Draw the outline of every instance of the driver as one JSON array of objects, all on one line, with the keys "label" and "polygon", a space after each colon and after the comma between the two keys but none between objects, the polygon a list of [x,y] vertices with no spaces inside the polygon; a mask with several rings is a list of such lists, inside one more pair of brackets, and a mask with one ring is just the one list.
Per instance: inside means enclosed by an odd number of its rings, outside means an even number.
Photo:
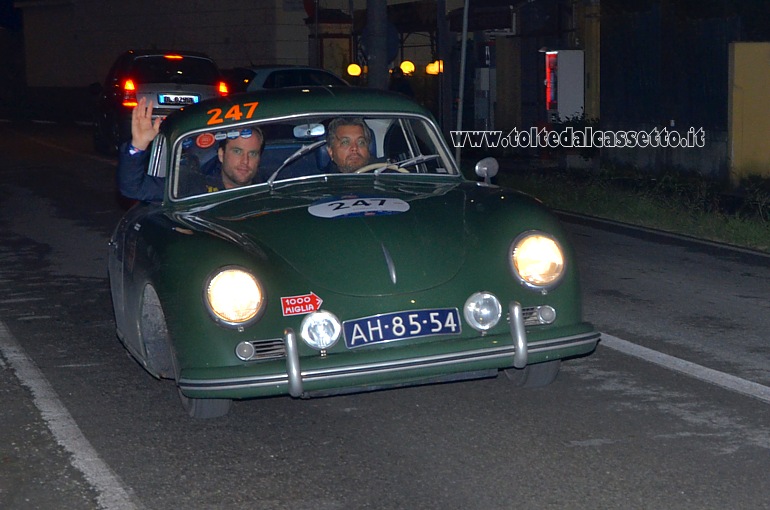
[{"label": "driver", "polygon": [[327,151],[331,159],[328,170],[329,173],[352,173],[368,164],[371,156],[369,148],[372,138],[370,129],[361,118],[336,118],[330,122],[328,127],[327,144]]}]

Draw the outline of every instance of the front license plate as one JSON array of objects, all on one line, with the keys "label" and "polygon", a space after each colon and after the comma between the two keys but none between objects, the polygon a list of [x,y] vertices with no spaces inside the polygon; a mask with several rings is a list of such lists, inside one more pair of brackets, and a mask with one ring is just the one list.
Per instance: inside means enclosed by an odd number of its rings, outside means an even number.
[{"label": "front license plate", "polygon": [[458,335],[462,332],[458,309],[454,308],[448,309],[438,309],[416,310],[397,312],[372,316],[343,322],[343,329],[346,346],[350,349],[372,344],[430,336],[443,335]]},{"label": "front license plate", "polygon": [[185,105],[194,104],[199,101],[199,96],[193,95],[183,95],[163,94],[159,94],[159,104],[166,105]]}]

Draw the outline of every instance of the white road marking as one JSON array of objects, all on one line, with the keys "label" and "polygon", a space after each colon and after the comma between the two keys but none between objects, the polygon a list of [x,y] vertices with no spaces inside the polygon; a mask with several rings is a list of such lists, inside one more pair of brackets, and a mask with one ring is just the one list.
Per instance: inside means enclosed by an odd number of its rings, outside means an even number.
[{"label": "white road marking", "polygon": [[106,510],[137,510],[139,507],[133,503],[127,491],[111,468],[99,457],[95,449],[85,437],[44,376],[24,351],[4,323],[0,320],[0,352],[14,370],[20,382],[31,390],[35,403],[48,427],[60,445],[72,455],[71,464],[81,472],[97,492],[97,501],[100,507]]},{"label": "white road marking", "polygon": [[766,386],[706,367],[650,349],[610,335],[602,333],[600,344],[615,350],[687,375],[692,377],[757,399],[770,404],[770,387]]}]

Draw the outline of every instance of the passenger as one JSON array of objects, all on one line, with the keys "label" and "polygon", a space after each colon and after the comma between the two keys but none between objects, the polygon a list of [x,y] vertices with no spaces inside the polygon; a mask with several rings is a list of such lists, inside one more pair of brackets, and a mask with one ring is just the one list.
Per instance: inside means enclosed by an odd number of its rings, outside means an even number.
[{"label": "passenger", "polygon": [[337,118],[330,122],[328,127],[327,144],[327,151],[331,159],[328,170],[329,173],[352,173],[368,164],[371,156],[369,148],[372,138],[371,132],[362,118]]},{"label": "passenger", "polygon": [[[132,112],[132,142],[123,145],[120,151],[117,172],[118,188],[121,194],[129,198],[145,201],[162,201],[164,196],[165,178],[151,176],[147,174],[149,159],[148,148],[159,131],[161,119],[152,119],[153,102],[142,98]],[[221,142],[217,153],[219,170],[205,176],[205,188],[198,192],[211,192],[243,186],[255,183],[257,178],[260,159],[264,145],[264,136],[259,128],[242,129],[239,137],[226,139]]]}]

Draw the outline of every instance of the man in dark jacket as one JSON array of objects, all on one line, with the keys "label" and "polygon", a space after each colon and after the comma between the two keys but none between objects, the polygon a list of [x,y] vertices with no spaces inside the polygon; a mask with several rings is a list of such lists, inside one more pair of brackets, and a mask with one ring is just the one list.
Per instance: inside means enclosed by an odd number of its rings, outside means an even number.
[{"label": "man in dark jacket", "polygon": [[[142,98],[132,112],[132,140],[122,146],[120,151],[117,172],[117,182],[120,193],[128,198],[146,201],[162,201],[164,196],[165,178],[151,176],[147,174],[149,159],[148,148],[159,131],[161,119],[152,119],[153,102]],[[242,129],[238,138],[228,138],[221,143],[217,153],[220,169],[205,178],[205,187],[199,192],[211,192],[243,186],[254,183],[257,175],[264,142],[263,134],[258,128]]]}]

